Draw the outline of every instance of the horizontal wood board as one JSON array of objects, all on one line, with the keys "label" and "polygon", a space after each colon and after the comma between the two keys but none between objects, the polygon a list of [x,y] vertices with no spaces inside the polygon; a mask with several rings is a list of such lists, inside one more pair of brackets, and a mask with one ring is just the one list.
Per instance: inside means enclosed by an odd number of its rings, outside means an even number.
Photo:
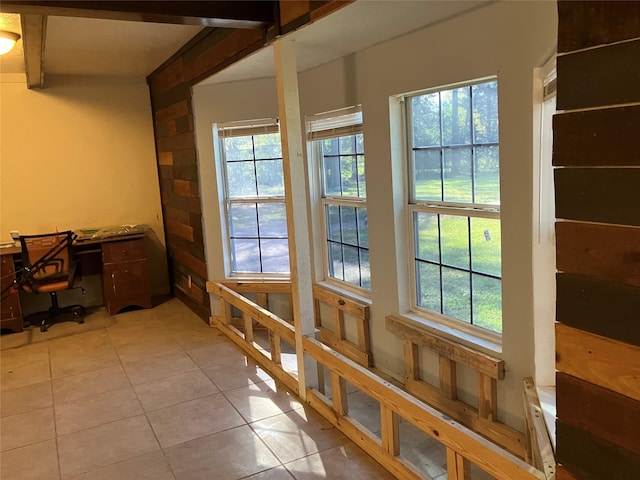
[{"label": "horizontal wood board", "polygon": [[558,28],[558,52],[563,53],[586,48],[640,37],[640,3],[636,0],[616,1],[613,9],[611,1],[597,1],[593,0],[583,1],[570,0],[572,1],[558,1],[558,12],[559,22],[562,28]]},{"label": "horizontal wood board", "polygon": [[577,428],[558,421],[556,426],[557,444],[557,460],[575,474],[576,478],[582,480],[630,480],[640,478],[640,457]]},{"label": "horizontal wood board", "polygon": [[557,113],[553,118],[553,165],[558,166],[640,166],[640,105],[574,112]]},{"label": "horizontal wood board", "polygon": [[557,109],[564,110],[606,106],[636,102],[640,102],[640,61],[632,61],[640,57],[640,39],[564,55],[557,58]]},{"label": "horizontal wood board", "polygon": [[556,218],[563,219],[640,226],[640,168],[558,168],[554,170]]},{"label": "horizontal wood board", "polygon": [[556,279],[557,296],[556,307],[556,320],[566,325],[634,345],[640,346],[640,288],[617,284],[572,274],[557,274]]},{"label": "horizontal wood board", "polygon": [[640,400],[640,347],[635,346],[613,340],[557,323],[556,328],[556,370],[573,376],[636,400]]},{"label": "horizontal wood board", "polygon": [[607,389],[579,379],[558,371],[556,379],[557,409],[558,421],[567,424],[584,431],[627,450],[632,454],[640,456],[640,401],[635,400]]},{"label": "horizontal wood board", "polygon": [[582,275],[616,283],[640,287],[640,228],[632,227],[572,222],[556,222],[556,261],[557,271]]}]

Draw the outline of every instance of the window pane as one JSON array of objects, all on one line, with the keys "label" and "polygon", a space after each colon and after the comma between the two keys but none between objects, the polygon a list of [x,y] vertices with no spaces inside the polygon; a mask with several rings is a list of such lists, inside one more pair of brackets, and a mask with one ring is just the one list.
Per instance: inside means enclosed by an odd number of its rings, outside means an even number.
[{"label": "window pane", "polygon": [[259,250],[259,243],[257,239],[231,239],[232,259],[232,263],[233,271],[238,272],[260,272],[260,257],[257,253]]},{"label": "window pane", "polygon": [[486,146],[484,147],[476,147],[475,152],[475,203],[499,205],[500,203],[499,166],[499,148],[496,146]]},{"label": "window pane", "polygon": [[326,205],[327,227],[327,238],[340,243],[342,239],[340,217],[340,207],[335,205]]},{"label": "window pane", "polygon": [[371,275],[369,257],[369,251],[364,249],[360,249],[360,259],[361,281],[361,286],[364,288],[371,289]]},{"label": "window pane", "polygon": [[342,237],[342,242],[346,244],[357,246],[358,245],[356,217],[355,207],[340,206],[341,215]]},{"label": "window pane", "polygon": [[470,307],[471,303],[470,292],[470,273],[452,269],[442,266],[442,279],[443,313],[448,316],[470,323],[471,321],[471,312]]},{"label": "window pane", "polygon": [[336,137],[332,139],[326,139],[322,140],[323,151],[323,155],[339,155],[339,141]]},{"label": "window pane", "polygon": [[471,124],[470,87],[464,87],[441,92],[442,124],[442,141],[443,145],[466,145],[471,143]]},{"label": "window pane", "polygon": [[439,92],[431,94],[413,97],[411,101],[413,132],[413,147],[440,146],[440,107]]},{"label": "window pane", "polygon": [[281,158],[276,160],[265,160],[257,161],[255,165],[258,183],[258,196],[284,196],[284,184],[282,164]]},{"label": "window pane", "polygon": [[348,136],[343,136],[338,139],[340,147],[340,154],[343,155],[355,154],[356,152],[355,142],[355,138],[352,134]]},{"label": "window pane", "polygon": [[472,148],[454,148],[444,150],[444,201],[450,202],[467,203],[472,203],[473,200],[472,195],[473,190],[472,183]]},{"label": "window pane", "polygon": [[334,278],[344,280],[343,264],[342,257],[342,245],[338,243],[328,242],[329,266],[329,275]]},{"label": "window pane", "polygon": [[253,144],[251,136],[244,136],[242,137],[238,137],[224,138],[223,143],[224,141],[225,160],[229,162],[241,160],[253,160]]},{"label": "window pane", "polygon": [[256,204],[232,204],[229,206],[230,214],[230,233],[231,237],[257,237],[258,235]]},{"label": "window pane", "polygon": [[358,248],[345,245],[343,246],[344,262],[344,280],[349,283],[356,285],[360,285],[360,268]]},{"label": "window pane", "polygon": [[501,225],[499,220],[495,219],[471,218],[471,235],[472,269],[473,271],[497,276],[501,276]]},{"label": "window pane", "polygon": [[355,156],[344,156],[340,158],[342,183],[342,195],[345,196],[358,197],[358,173]]},{"label": "window pane", "polygon": [[365,165],[365,159],[364,155],[357,155],[358,189],[358,196],[361,198],[366,198],[366,188]]},{"label": "window pane", "polygon": [[438,215],[418,212],[414,214],[414,219],[416,235],[416,258],[419,259],[439,263],[440,259]]},{"label": "window pane", "polygon": [[502,327],[501,280],[473,274],[473,298],[474,324],[498,333],[502,333]]},{"label": "window pane", "polygon": [[268,203],[264,204],[258,204],[258,215],[261,238],[268,237],[274,237],[287,238],[287,233],[286,212],[284,203]]},{"label": "window pane", "polygon": [[267,134],[255,135],[254,137],[255,159],[270,159],[281,158],[282,156],[280,137],[279,133],[275,133],[273,134]]},{"label": "window pane", "polygon": [[325,157],[323,161],[324,177],[324,195],[329,196],[341,196],[340,166],[339,157]]},{"label": "window pane", "polygon": [[475,143],[498,143],[498,111],[497,82],[494,81],[472,86],[473,106],[473,119],[474,139]]},{"label": "window pane", "polygon": [[420,150],[414,151],[414,166],[413,170],[414,178],[414,192],[416,200],[427,200],[442,201],[442,182],[441,153],[441,149],[430,149],[428,150]]},{"label": "window pane", "polygon": [[356,152],[359,153],[364,153],[364,145],[363,134],[357,134],[356,136],[355,134],[356,142]]},{"label": "window pane", "polygon": [[262,271],[272,273],[289,273],[290,269],[289,266],[288,243],[286,239],[263,239],[260,240],[260,249],[262,260]]},{"label": "window pane", "polygon": [[440,215],[440,229],[442,249],[442,263],[448,265],[468,270],[470,265],[469,260],[469,246],[468,217],[445,215]]},{"label": "window pane", "polygon": [[367,208],[356,208],[358,227],[358,245],[364,248],[368,248],[368,225]]},{"label": "window pane", "polygon": [[257,195],[256,186],[256,182],[254,170],[254,164],[251,160],[247,162],[231,162],[227,163],[227,175],[228,197],[232,198],[247,197],[253,197]]},{"label": "window pane", "polygon": [[439,266],[423,262],[416,261],[417,289],[417,293],[418,305],[437,312],[442,313],[441,304],[441,293],[440,270]]}]

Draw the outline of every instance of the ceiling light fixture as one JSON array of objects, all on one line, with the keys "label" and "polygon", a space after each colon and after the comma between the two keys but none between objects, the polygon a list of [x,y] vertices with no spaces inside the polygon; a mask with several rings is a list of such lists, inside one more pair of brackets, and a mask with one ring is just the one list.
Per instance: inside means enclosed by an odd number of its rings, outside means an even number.
[{"label": "ceiling light fixture", "polygon": [[20,39],[20,35],[16,33],[2,30],[0,30],[0,55],[3,55],[7,53],[12,50],[16,43]]}]

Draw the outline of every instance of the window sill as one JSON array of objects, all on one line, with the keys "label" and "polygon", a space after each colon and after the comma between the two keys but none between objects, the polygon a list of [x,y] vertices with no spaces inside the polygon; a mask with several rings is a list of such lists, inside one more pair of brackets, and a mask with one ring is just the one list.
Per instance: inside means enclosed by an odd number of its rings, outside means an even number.
[{"label": "window sill", "polygon": [[370,297],[360,294],[350,289],[339,286],[334,283],[327,281],[316,282],[316,286],[317,285],[339,295],[344,296],[371,306],[372,302]]},{"label": "window sill", "polygon": [[464,331],[411,312],[396,315],[409,323],[425,328],[433,333],[472,348],[477,349],[487,354],[500,357],[502,353],[502,343],[483,335],[468,331]]}]

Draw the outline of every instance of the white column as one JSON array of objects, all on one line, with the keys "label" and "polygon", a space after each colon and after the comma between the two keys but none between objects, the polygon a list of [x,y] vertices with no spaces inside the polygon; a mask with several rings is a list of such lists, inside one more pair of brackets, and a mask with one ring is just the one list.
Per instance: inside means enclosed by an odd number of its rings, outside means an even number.
[{"label": "white column", "polygon": [[309,184],[304,153],[305,143],[303,137],[300,111],[295,46],[291,39],[280,38],[273,44],[275,65],[280,128],[282,147],[289,249],[291,273],[293,310],[294,319],[300,398],[305,399],[307,386],[318,386],[316,362],[303,356],[302,337],[315,335],[312,286],[312,265],[308,202],[309,196]]}]

